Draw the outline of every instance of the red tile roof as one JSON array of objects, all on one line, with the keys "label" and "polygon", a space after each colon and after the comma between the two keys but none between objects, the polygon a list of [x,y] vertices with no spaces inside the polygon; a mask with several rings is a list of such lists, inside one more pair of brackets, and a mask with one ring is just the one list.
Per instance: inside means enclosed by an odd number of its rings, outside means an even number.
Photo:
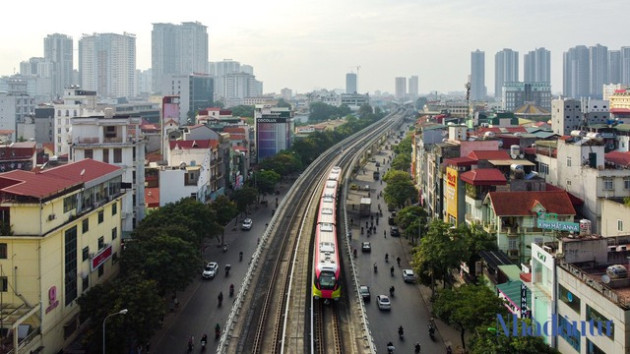
[{"label": "red tile roof", "polygon": [[468,157],[477,161],[482,160],[507,160],[512,159],[506,150],[476,150],[469,153]]},{"label": "red tile roof", "polygon": [[469,184],[477,186],[488,185],[506,185],[507,181],[503,173],[497,169],[493,168],[487,169],[475,169],[464,173],[460,175],[461,180]]},{"label": "red tile roof", "polygon": [[177,140],[168,142],[171,150],[176,148],[183,149],[204,149],[213,148],[218,146],[218,140]]},{"label": "red tile roof", "polygon": [[483,127],[476,130],[475,133],[482,135],[486,132],[490,131],[496,134],[496,135],[505,134],[511,134],[519,132],[522,133],[527,133],[527,129],[525,127],[519,126],[514,126],[512,127]]},{"label": "red tile roof", "polygon": [[[574,206],[580,206],[584,204],[584,201],[576,196],[569,192],[565,192],[568,194],[569,198]],[[546,187],[545,190],[548,191],[563,191],[565,190],[561,188],[549,183],[546,183]]]},{"label": "red tile roof", "polygon": [[623,167],[630,167],[630,152],[613,151],[605,154],[605,158],[606,162],[615,163],[613,164],[619,165]]},{"label": "red tile roof", "polygon": [[243,134],[245,133],[245,129],[242,127],[225,127],[224,130],[225,132],[232,133],[239,133]]},{"label": "red tile roof", "polygon": [[444,161],[444,165],[447,166],[449,165],[454,166],[471,166],[475,164],[476,160],[472,159],[468,157],[456,157],[458,158],[453,158],[445,159]]},{"label": "red tile roof", "polygon": [[532,210],[537,204],[541,204],[547,213],[555,213],[559,215],[576,215],[575,210],[570,200],[567,192],[563,191],[527,191],[525,192],[490,192],[488,195],[496,215],[499,216],[527,216],[535,214]]},{"label": "red tile roof", "polygon": [[3,193],[33,197],[42,199],[59,193],[65,190],[99,178],[122,169],[113,165],[90,159],[85,159],[80,161],[60,166],[47,170],[35,172],[16,170],[0,174],[0,191]]}]

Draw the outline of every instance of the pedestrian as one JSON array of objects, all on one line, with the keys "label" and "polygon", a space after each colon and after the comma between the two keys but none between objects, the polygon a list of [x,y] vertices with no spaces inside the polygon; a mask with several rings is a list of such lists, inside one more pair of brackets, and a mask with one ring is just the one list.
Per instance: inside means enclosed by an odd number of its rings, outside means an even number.
[{"label": "pedestrian", "polygon": [[384,230],[384,238],[387,238],[386,234],[386,230]]}]

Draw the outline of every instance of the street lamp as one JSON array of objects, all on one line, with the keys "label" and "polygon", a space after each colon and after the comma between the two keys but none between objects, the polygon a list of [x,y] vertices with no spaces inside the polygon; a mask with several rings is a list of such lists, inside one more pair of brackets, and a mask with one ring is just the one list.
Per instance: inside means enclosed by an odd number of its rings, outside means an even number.
[{"label": "street lamp", "polygon": [[129,309],[123,309],[118,312],[114,313],[108,315],[104,318],[102,327],[103,329],[103,354],[106,354],[106,323],[107,319],[113,316],[119,315],[123,315],[127,314],[128,310]]}]

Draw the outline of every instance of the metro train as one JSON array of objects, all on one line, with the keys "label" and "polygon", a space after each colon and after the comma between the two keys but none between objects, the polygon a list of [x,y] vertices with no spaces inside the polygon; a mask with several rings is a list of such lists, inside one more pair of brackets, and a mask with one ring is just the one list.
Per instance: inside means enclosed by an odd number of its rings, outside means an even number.
[{"label": "metro train", "polygon": [[339,253],[339,246],[337,238],[337,200],[339,189],[341,185],[341,168],[338,166],[333,166],[328,174],[320,200],[318,210],[314,248],[313,283],[313,297],[316,299],[322,299],[327,300],[332,299],[338,301],[341,295]]}]

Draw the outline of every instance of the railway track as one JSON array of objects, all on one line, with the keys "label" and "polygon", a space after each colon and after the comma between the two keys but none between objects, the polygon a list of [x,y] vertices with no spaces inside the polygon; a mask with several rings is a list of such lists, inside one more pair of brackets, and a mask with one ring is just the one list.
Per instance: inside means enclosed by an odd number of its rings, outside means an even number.
[{"label": "railway track", "polygon": [[[355,352],[356,345],[344,343],[344,337],[358,338],[366,335],[356,335],[344,326],[351,323],[348,297],[353,297],[351,283],[346,277],[349,272],[342,271],[344,299],[333,306],[320,306],[321,315],[313,324],[307,321],[315,309],[311,292],[312,240],[316,209],[325,173],[332,165],[340,165],[344,170],[353,168],[353,156],[363,150],[368,142],[390,126],[386,121],[377,128],[371,128],[350,138],[322,155],[307,169],[290,190],[277,211],[268,230],[268,239],[264,238],[259,250],[259,261],[253,264],[245,282],[250,285],[239,296],[228,321],[229,334],[223,336],[217,351],[221,353],[258,353],[311,352],[314,340],[318,342],[319,353],[344,353],[344,348],[349,347],[349,352]],[[345,242],[341,242],[340,252],[350,256]],[[314,333],[316,323],[322,326],[323,332]],[[339,235],[345,235],[346,227],[338,227]],[[339,218],[338,223],[345,223],[345,218]]]}]

